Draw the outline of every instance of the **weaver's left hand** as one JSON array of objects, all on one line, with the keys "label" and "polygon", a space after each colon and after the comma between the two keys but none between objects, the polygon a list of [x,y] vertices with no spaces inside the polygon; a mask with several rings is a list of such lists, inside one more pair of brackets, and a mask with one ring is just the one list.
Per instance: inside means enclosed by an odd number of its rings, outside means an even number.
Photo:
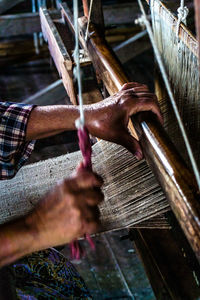
[{"label": "weaver's left hand", "polygon": [[99,138],[119,144],[125,147],[131,152],[140,160],[143,156],[142,151],[138,141],[130,135],[127,127],[128,125],[129,117],[139,112],[146,111],[152,111],[157,116],[158,120],[162,123],[162,118],[160,110],[158,105],[156,96],[149,92],[148,86],[133,82],[123,85],[122,89],[116,94],[98,103],[87,106],[86,111],[86,120],[88,129],[91,134]]}]

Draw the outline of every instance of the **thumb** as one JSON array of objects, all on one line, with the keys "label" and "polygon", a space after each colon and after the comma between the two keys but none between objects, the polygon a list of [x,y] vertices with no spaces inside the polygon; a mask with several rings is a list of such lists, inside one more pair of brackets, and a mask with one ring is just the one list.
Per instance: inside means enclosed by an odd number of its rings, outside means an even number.
[{"label": "thumb", "polygon": [[123,135],[121,135],[123,138],[120,142],[121,145],[123,146],[134,155],[135,155],[138,160],[141,160],[143,157],[143,155],[141,147],[138,141],[133,137],[128,133],[130,132],[125,132],[127,133],[123,133]]}]

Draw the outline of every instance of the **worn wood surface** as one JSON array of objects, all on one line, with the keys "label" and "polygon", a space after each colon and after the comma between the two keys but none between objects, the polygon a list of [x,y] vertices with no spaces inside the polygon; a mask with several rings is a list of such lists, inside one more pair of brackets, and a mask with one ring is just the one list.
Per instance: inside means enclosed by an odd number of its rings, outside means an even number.
[{"label": "worn wood surface", "polygon": [[[104,32],[104,17],[103,12],[102,1],[100,0],[93,0],[92,8],[90,16],[90,20],[94,25],[95,23],[96,28],[98,28],[98,30],[102,35]],[[84,15],[88,18],[89,16],[90,0],[82,0],[84,11]]]},{"label": "worn wood surface", "polygon": [[[38,12],[34,13],[22,13],[10,15],[6,15],[0,16],[0,38],[6,38],[10,36],[15,36],[22,35],[31,34],[35,32],[41,32],[40,18]],[[53,18],[59,18],[60,16],[59,12],[56,10],[52,10],[51,9],[50,14]]]},{"label": "worn wood surface", "polygon": [[63,83],[67,91],[72,103],[76,104],[77,103],[76,94],[74,88],[72,77],[73,77],[73,67],[71,58],[56,27],[47,9],[41,7],[40,12],[41,27],[42,29],[43,35],[46,41],[48,41],[49,50],[59,73],[63,80]]},{"label": "worn wood surface", "polygon": [[[157,300],[181,300],[185,299],[190,300],[199,299],[200,295],[200,288],[198,282],[199,273],[198,275],[195,269],[190,264],[188,254],[185,248],[183,240],[180,242],[174,234],[172,230],[155,230],[142,229],[138,230],[131,230],[130,235],[138,251],[155,294]],[[184,239],[183,233],[178,232],[179,238],[182,234],[182,239]],[[198,266],[198,264],[194,257],[193,262]]]},{"label": "worn wood surface", "polygon": [[[200,260],[200,208],[199,197],[195,180],[193,175],[186,166],[162,127],[154,117],[153,115],[144,113],[141,116],[140,120],[136,122],[137,132],[139,136],[145,157],[152,169],[166,194],[170,204],[196,255]],[[89,29],[89,39],[87,45],[83,45],[83,47],[87,48],[92,61],[98,75],[103,81],[108,91],[111,95],[118,91],[124,83],[128,82],[128,78],[125,74],[123,69],[106,43],[104,38],[99,35],[93,24],[90,24]],[[87,18],[84,17],[80,19],[80,25],[84,33],[87,22]],[[64,15],[68,15],[66,11]]]},{"label": "worn wood surface", "polygon": [[36,54],[34,45],[33,38],[28,38],[30,39],[22,40],[6,41],[2,41],[0,44],[0,66],[3,67],[9,65],[14,65],[27,62],[36,60],[43,59],[49,56],[48,46],[47,48],[46,44],[39,46],[39,54]]}]

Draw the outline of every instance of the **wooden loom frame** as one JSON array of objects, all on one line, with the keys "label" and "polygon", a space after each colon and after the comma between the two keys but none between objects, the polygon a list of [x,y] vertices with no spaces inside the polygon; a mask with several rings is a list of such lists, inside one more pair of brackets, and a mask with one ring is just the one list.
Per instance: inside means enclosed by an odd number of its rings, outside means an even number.
[{"label": "wooden loom frame", "polygon": [[[134,119],[134,124],[142,146],[145,158],[150,166],[161,185],[168,199],[172,209],[176,216],[189,242],[200,262],[200,206],[198,192],[194,177],[192,173],[186,166],[164,130],[151,113],[141,113],[139,117]],[[79,19],[81,28],[80,39],[80,43],[83,48],[87,50],[92,62],[98,76],[103,82],[110,95],[118,91],[123,84],[129,81],[125,74],[124,70],[112,51],[108,46],[103,36],[99,34],[94,24],[91,23],[89,27],[89,37],[87,45],[83,38],[85,32],[87,21],[87,17],[83,17]],[[54,60],[59,72],[62,76],[64,85],[69,94],[73,104],[76,104],[75,93],[72,83],[72,70],[73,64],[69,54],[63,55],[63,51],[66,52],[57,32],[52,24],[45,23],[48,18],[48,13],[41,9],[41,22],[44,34],[48,41],[51,54]],[[65,4],[60,4],[61,12],[73,32],[73,21],[71,12]],[[128,127],[135,136],[131,120]],[[86,14],[87,14],[87,1],[83,1]],[[102,26],[102,20],[96,26]]]}]

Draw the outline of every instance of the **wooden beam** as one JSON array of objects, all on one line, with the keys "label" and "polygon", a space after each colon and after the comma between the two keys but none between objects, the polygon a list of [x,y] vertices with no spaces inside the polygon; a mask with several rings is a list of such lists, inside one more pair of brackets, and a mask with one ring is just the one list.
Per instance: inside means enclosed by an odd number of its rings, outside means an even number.
[{"label": "wooden beam", "polygon": [[[184,236],[180,229],[176,234],[171,230],[162,230],[156,229],[154,230],[144,229],[138,230],[130,230],[130,238],[133,240],[139,255],[141,259],[157,300],[181,300],[185,299],[190,300],[199,299],[200,295],[200,288],[198,283],[199,279],[199,265],[191,249],[188,249],[187,241],[184,240]],[[175,235],[178,234],[179,238]]]},{"label": "wooden beam", "polygon": [[77,103],[76,94],[74,88],[72,77],[73,77],[73,64],[70,56],[56,27],[47,9],[45,8],[41,8],[40,11],[41,28],[42,28],[43,35],[46,41],[48,41],[49,50],[53,59],[57,69],[61,77],[62,77],[63,83],[67,91],[70,98],[71,102],[75,104]]},{"label": "wooden beam", "polygon": [[0,14],[1,14],[5,12],[11,8],[15,6],[21,2],[25,1],[23,0],[0,0]]},{"label": "wooden beam", "polygon": [[[0,38],[6,38],[10,36],[16,36],[21,35],[32,34],[35,32],[41,32],[40,18],[38,12],[34,13],[23,13],[12,15],[6,15],[0,16]],[[61,17],[61,16],[57,10],[53,10],[49,12],[52,18],[57,18]]]},{"label": "wooden beam", "polygon": [[[98,31],[102,33],[104,32],[104,18],[102,5],[102,1],[100,0],[93,0],[92,8],[90,17],[90,21],[94,24],[95,24],[96,28],[98,28]],[[90,0],[82,0],[84,10],[84,14],[88,19],[89,15]]]},{"label": "wooden beam", "polygon": [[[161,125],[158,122],[153,114],[148,113],[144,113],[139,115],[141,117],[134,120],[144,155],[147,161],[161,185],[178,220],[198,259],[200,262],[200,205],[198,191],[194,176],[187,167]],[[118,92],[122,85],[129,81],[122,67],[103,37],[99,35],[94,25],[90,23],[89,30],[89,39],[86,45],[82,45],[87,49],[92,61],[98,75],[104,83],[110,95]],[[84,36],[84,34],[87,22],[87,18],[83,17],[80,20],[80,25],[83,31],[82,36]],[[63,10],[64,14],[68,13]]]}]

